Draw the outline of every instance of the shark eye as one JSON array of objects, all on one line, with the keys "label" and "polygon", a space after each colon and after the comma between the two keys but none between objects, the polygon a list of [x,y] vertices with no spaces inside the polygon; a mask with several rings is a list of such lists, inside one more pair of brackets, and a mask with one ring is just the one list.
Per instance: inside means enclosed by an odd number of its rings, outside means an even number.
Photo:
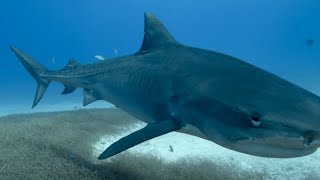
[{"label": "shark eye", "polygon": [[255,127],[259,127],[261,125],[261,121],[260,116],[258,113],[253,113],[251,117],[251,121],[252,123]]}]

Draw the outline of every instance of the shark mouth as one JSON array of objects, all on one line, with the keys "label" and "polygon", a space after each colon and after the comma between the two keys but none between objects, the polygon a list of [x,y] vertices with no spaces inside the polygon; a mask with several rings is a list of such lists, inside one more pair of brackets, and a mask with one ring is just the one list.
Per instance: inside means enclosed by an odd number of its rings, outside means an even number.
[{"label": "shark mouth", "polygon": [[312,139],[305,137],[295,138],[273,137],[272,138],[260,139],[250,139],[240,140],[236,142],[235,148],[239,151],[244,153],[253,155],[257,156],[277,158],[290,158],[303,156],[311,154],[317,150],[320,145],[320,139],[314,140],[310,140]]}]

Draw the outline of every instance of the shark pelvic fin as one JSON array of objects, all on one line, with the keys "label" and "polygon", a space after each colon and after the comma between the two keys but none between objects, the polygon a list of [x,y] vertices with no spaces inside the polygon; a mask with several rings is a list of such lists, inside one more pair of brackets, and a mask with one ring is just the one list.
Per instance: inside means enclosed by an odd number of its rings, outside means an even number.
[{"label": "shark pelvic fin", "polygon": [[160,20],[157,19],[152,13],[146,12],[144,15],[145,18],[144,23],[144,36],[143,43],[141,47],[140,52],[142,52],[148,50],[152,48],[157,48],[170,44],[178,44],[177,42],[167,30]]},{"label": "shark pelvic fin", "polygon": [[84,95],[83,106],[86,106],[91,103],[97,100],[100,100],[100,98],[96,92],[92,90],[88,89],[84,89],[83,91]]},{"label": "shark pelvic fin", "polygon": [[75,59],[70,59],[66,66],[63,68],[63,70],[76,68],[77,67],[81,65],[82,64],[78,63]]},{"label": "shark pelvic fin", "polygon": [[65,88],[61,94],[64,95],[64,94],[68,94],[74,92],[76,88],[69,86],[65,85]]},{"label": "shark pelvic fin", "polygon": [[46,77],[41,77],[41,75],[46,73],[49,70],[42,65],[36,61],[32,58],[27,55],[23,52],[15,47],[11,47],[11,49],[15,54],[23,65],[32,76],[33,76],[37,83],[37,89],[36,93],[32,107],[33,108],[37,105],[43,96],[50,82],[51,81],[45,78]]},{"label": "shark pelvic fin", "polygon": [[174,120],[166,120],[164,121],[150,123],[143,128],[124,137],[114,143],[105,150],[98,158],[99,160],[105,159],[124,151],[130,148],[143,142],[151,139],[179,129],[181,128],[181,125]]}]

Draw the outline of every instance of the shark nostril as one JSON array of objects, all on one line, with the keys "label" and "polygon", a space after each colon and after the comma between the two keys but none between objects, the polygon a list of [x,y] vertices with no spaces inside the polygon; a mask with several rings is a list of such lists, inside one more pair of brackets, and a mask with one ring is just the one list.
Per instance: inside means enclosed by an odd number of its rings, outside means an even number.
[{"label": "shark nostril", "polygon": [[309,131],[305,133],[303,137],[304,141],[304,145],[305,147],[309,147],[312,142],[313,144],[314,138],[314,133]]},{"label": "shark nostril", "polygon": [[312,138],[305,137],[304,140],[304,145],[305,147],[309,147],[312,141]]}]

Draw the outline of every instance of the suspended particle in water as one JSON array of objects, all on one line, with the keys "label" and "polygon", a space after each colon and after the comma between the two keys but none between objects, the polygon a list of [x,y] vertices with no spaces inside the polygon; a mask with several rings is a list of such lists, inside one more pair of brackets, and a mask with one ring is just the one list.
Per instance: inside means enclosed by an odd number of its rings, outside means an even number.
[{"label": "suspended particle in water", "polygon": [[307,38],[305,42],[306,46],[310,47],[314,45],[314,40],[310,38],[308,40]]}]

